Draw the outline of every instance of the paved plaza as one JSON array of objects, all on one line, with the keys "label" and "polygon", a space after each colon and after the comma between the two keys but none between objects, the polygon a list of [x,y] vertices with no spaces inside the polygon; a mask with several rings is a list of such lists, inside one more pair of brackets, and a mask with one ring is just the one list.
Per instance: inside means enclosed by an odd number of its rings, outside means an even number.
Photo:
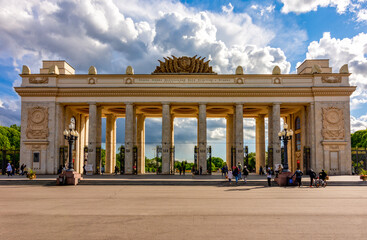
[{"label": "paved plaza", "polygon": [[325,188],[291,187],[287,188],[256,186],[173,186],[151,185],[130,186],[126,185],[103,185],[54,186],[9,184],[1,184],[0,189],[0,239],[68,239],[72,238],[83,239],[298,239],[365,239],[367,232],[365,225],[367,218],[367,186],[329,186]]}]

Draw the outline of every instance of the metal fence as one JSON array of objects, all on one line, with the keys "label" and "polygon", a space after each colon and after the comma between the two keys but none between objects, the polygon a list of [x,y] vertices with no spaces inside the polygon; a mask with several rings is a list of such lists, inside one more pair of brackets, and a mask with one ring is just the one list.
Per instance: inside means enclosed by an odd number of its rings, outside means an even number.
[{"label": "metal fence", "polygon": [[352,156],[352,172],[356,174],[359,174],[362,169],[367,170],[367,149],[365,148],[352,148],[351,154]]}]

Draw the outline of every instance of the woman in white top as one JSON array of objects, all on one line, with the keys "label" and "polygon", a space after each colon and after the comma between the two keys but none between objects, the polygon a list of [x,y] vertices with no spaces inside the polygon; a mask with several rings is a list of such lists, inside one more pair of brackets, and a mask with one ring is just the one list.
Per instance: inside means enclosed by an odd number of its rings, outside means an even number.
[{"label": "woman in white top", "polygon": [[229,169],[228,174],[228,179],[230,184],[231,184],[231,180],[233,177],[232,169]]}]

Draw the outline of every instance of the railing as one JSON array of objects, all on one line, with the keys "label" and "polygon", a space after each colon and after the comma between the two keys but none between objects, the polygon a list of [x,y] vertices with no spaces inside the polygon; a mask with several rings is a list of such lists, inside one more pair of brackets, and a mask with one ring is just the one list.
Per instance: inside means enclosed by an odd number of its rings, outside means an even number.
[{"label": "railing", "polygon": [[6,171],[7,163],[10,163],[15,169],[19,170],[20,151],[19,149],[11,148],[10,149],[0,148],[0,158],[1,164],[0,164],[2,175],[6,174]]}]

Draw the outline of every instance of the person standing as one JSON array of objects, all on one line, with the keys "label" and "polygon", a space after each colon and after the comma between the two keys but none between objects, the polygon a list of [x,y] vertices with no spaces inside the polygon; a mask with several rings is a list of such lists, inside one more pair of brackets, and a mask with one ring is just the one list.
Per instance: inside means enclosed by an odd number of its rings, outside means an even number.
[{"label": "person standing", "polygon": [[313,185],[314,180],[316,177],[316,173],[312,170],[314,169],[310,169],[309,173],[310,179],[310,187],[314,186]]},{"label": "person standing", "polygon": [[12,168],[9,162],[7,165],[6,171],[7,171],[8,178],[10,176],[12,172]]},{"label": "person standing", "polygon": [[271,187],[272,171],[270,168],[269,169],[268,167],[267,173],[267,177],[268,187]]},{"label": "person standing", "polygon": [[242,166],[240,162],[238,162],[238,178],[241,179],[242,178],[241,173],[242,175],[242,169],[243,171]]},{"label": "person standing", "polygon": [[228,176],[229,184],[231,184],[231,179],[233,178],[233,174],[231,169],[229,169],[228,172]]},{"label": "person standing", "polygon": [[247,178],[249,173],[247,167],[248,166],[244,166],[243,173],[243,178],[245,183],[247,183]]},{"label": "person standing", "polygon": [[262,175],[263,174],[263,170],[262,166],[260,166],[259,171],[259,175]]},{"label": "person standing", "polygon": [[119,170],[118,166],[116,164],[115,168],[115,172],[114,170],[115,176],[118,174]]},{"label": "person standing", "polygon": [[200,166],[199,171],[200,171],[200,175],[202,175],[202,166]]},{"label": "person standing", "polygon": [[103,175],[105,170],[103,165],[101,169],[101,174]]},{"label": "person standing", "polygon": [[12,169],[11,174],[13,177],[15,174],[15,169],[16,171],[14,164],[11,164]]},{"label": "person standing", "polygon": [[20,170],[21,168],[21,175],[24,175],[24,170],[25,166],[24,168],[24,163],[22,164]]},{"label": "person standing", "polygon": [[296,183],[297,181],[299,188],[302,184],[302,179],[303,173],[298,167],[297,169],[294,174],[293,174],[291,178],[293,178],[293,176],[296,176]]},{"label": "person standing", "polygon": [[182,168],[180,164],[178,166],[180,176],[182,173]]},{"label": "person standing", "polygon": [[186,165],[184,160],[182,163],[182,167],[183,175],[185,175],[186,169]]},{"label": "person standing", "polygon": [[237,167],[234,167],[233,174],[234,178],[235,176],[236,186],[238,184],[239,170]]}]

